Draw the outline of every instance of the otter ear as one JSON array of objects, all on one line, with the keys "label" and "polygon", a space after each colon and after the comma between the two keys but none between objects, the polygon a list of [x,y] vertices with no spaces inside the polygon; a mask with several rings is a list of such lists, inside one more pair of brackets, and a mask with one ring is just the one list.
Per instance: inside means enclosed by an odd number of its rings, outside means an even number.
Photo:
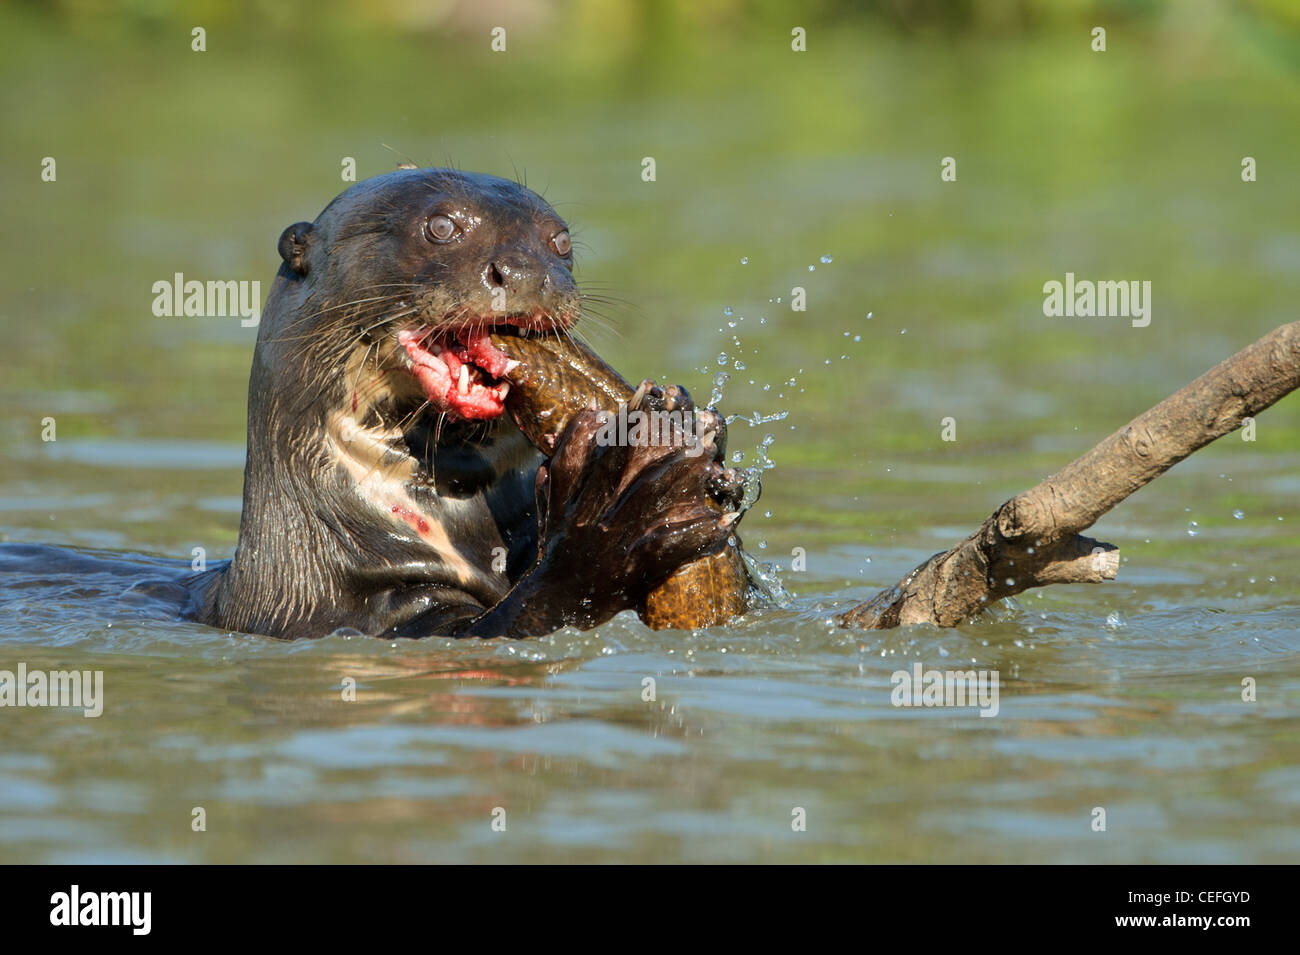
[{"label": "otter ear", "polygon": [[307,274],[308,268],[305,256],[311,239],[313,224],[309,222],[298,222],[288,227],[282,234],[278,243],[278,251],[284,261],[292,271],[301,276]]}]

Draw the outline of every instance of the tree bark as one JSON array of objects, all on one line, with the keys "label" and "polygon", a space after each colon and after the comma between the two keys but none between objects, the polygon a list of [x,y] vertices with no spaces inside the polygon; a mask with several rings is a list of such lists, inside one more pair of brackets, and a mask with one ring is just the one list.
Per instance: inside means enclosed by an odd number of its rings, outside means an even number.
[{"label": "tree bark", "polygon": [[1279,327],[1210,370],[1096,445],[1089,451],[1036,486],[1003,503],[967,540],[925,561],[894,586],[838,617],[842,627],[880,629],[925,622],[951,628],[968,620],[992,602],[1034,587],[1057,583],[1097,583],[1117,576],[1119,549],[1080,534],[1121,501],[1195,451],[1232,430],[1300,386],[1300,321]]}]

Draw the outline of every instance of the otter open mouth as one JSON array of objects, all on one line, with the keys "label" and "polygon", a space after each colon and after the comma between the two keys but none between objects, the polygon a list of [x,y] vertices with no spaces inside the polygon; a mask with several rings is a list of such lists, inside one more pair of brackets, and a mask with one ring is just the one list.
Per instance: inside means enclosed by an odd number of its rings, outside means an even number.
[{"label": "otter open mouth", "polygon": [[[410,361],[410,370],[435,408],[467,420],[490,420],[503,414],[510,385],[503,377],[519,364],[493,345],[489,336],[495,327],[487,324],[447,330],[401,330],[397,337]],[[512,330],[518,330],[516,323],[508,322]]]}]

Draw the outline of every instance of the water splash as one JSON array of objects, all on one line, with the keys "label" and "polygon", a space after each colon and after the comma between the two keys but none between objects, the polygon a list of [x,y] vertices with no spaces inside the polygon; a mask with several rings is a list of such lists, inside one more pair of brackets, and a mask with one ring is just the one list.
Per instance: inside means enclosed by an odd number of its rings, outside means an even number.
[{"label": "water splash", "polygon": [[738,413],[727,416],[726,421],[729,425],[737,421],[743,421],[752,427],[756,427],[764,424],[786,420],[789,414],[788,410],[782,410],[769,415],[764,415],[756,411],[748,416]]},{"label": "water splash", "polygon": [[716,408],[717,404],[722,398],[726,383],[730,380],[730,375],[724,371],[718,371],[713,378],[713,389],[707,407],[710,408]]},{"label": "water splash", "polygon": [[740,553],[748,571],[750,579],[754,586],[765,599],[781,609],[789,609],[794,603],[795,598],[785,587],[779,573],[779,568],[775,563],[760,561],[742,549]]}]

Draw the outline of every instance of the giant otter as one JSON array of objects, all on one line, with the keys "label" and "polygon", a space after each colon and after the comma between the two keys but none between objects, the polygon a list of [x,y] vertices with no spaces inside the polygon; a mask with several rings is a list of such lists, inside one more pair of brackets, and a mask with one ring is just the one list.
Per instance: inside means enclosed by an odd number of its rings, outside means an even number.
[{"label": "giant otter", "polygon": [[[490,330],[569,330],[578,319],[581,301],[567,225],[540,196],[509,180],[445,169],[403,169],[353,185],[331,202],[314,222],[291,225],[279,238],[280,266],[260,322],[249,387],[247,454],[239,538],[232,561],[192,578],[190,616],[218,627],[289,638],[326,635],[342,627],[388,636],[529,636],[568,626],[592,627],[642,600],[649,589],[687,562],[724,547],[734,518],[709,503],[737,490],[720,476],[719,455],[688,454],[679,446],[608,447],[596,439],[600,418],[594,408],[573,418],[544,463],[504,410],[511,361],[489,339]],[[709,445],[721,448],[721,418],[698,411]],[[670,388],[668,400],[691,410],[684,390]],[[659,400],[667,393],[644,383]]]}]

